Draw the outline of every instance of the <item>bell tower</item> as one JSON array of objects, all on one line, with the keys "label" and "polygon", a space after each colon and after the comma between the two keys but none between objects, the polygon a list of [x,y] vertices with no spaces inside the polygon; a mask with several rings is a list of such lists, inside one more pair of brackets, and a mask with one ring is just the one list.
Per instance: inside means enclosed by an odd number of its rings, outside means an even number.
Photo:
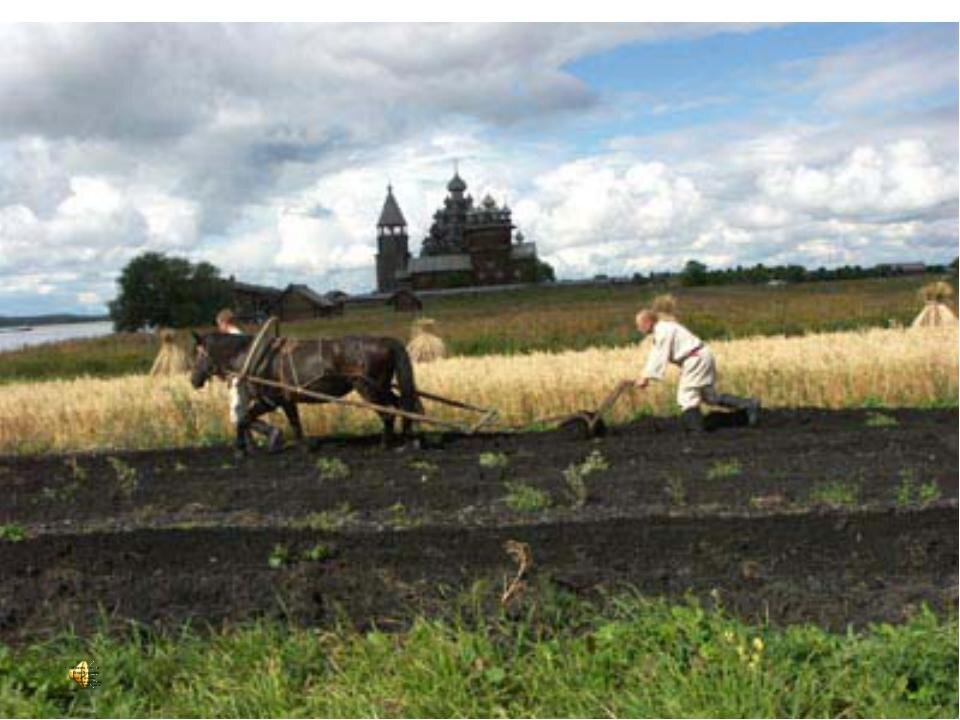
[{"label": "bell tower", "polygon": [[391,292],[397,289],[396,273],[407,269],[410,256],[408,248],[408,237],[405,219],[392,192],[392,186],[388,185],[387,194],[377,226],[377,237],[378,249],[376,258],[377,270],[377,292]]}]

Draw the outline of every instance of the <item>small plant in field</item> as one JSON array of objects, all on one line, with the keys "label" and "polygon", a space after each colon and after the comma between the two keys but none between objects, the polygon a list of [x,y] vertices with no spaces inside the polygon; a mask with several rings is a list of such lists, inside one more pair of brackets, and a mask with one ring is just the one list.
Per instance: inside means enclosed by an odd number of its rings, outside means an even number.
[{"label": "small plant in field", "polygon": [[337,458],[326,458],[322,457],[317,460],[316,464],[321,480],[335,480],[347,478],[350,473],[349,468],[343,461]]},{"label": "small plant in field", "polygon": [[411,469],[420,474],[421,482],[426,482],[432,477],[439,473],[439,466],[427,460],[414,460],[408,465]]},{"label": "small plant in field", "polygon": [[582,463],[571,465],[562,472],[570,493],[574,507],[582,507],[588,498],[589,493],[585,477],[609,469],[609,465],[599,450],[593,450]]},{"label": "small plant in field", "polygon": [[138,485],[138,473],[136,469],[119,458],[109,457],[106,459],[113,469],[116,477],[116,485],[118,490],[121,495],[129,499],[137,489]]},{"label": "small plant in field", "polygon": [[85,469],[80,466],[76,457],[71,457],[64,461],[65,465],[69,470],[73,479],[77,482],[84,482],[87,477],[87,473]]},{"label": "small plant in field", "polygon": [[352,518],[352,512],[349,503],[343,502],[334,509],[311,513],[290,523],[290,527],[301,529],[301,528],[328,532],[337,530]]},{"label": "small plant in field", "polygon": [[664,488],[664,490],[672,505],[681,506],[685,505],[686,499],[686,491],[682,479],[678,476],[671,476],[668,480]]},{"label": "small plant in field", "polygon": [[751,508],[759,510],[766,510],[781,507],[787,503],[787,499],[782,494],[777,493],[769,495],[751,497],[749,504]]},{"label": "small plant in field", "polygon": [[491,469],[498,469],[503,470],[508,466],[509,462],[508,458],[504,453],[490,452],[485,452],[480,454],[479,459],[479,464],[482,468]]},{"label": "small plant in field", "polygon": [[0,527],[0,540],[5,540],[11,542],[19,542],[25,540],[25,531],[21,526],[14,524],[2,524]]},{"label": "small plant in field", "polygon": [[411,518],[408,514],[407,509],[400,501],[388,508],[390,515],[390,523],[394,529],[401,529],[418,527],[421,523],[419,519]]},{"label": "small plant in field", "polygon": [[900,472],[901,482],[896,491],[896,502],[898,506],[907,506],[915,504],[924,505],[939,499],[941,492],[938,484],[932,480],[917,486],[916,481],[916,472],[911,469],[905,469]]},{"label": "small plant in field", "polygon": [[313,561],[322,561],[333,557],[333,551],[331,547],[322,543],[318,543],[304,553],[304,557],[306,560]]},{"label": "small plant in field", "polygon": [[809,498],[812,503],[819,503],[836,506],[841,506],[852,505],[856,503],[859,493],[859,489],[857,485],[840,481],[835,481],[828,483],[822,483],[816,486],[812,491]]},{"label": "small plant in field", "polygon": [[735,459],[724,461],[717,461],[708,469],[707,476],[707,480],[725,479],[739,476],[742,472],[742,468],[739,460]]},{"label": "small plant in field", "polygon": [[869,427],[890,427],[898,425],[898,421],[894,417],[878,412],[872,412],[867,415],[866,426]]},{"label": "small plant in field", "polygon": [[940,498],[941,493],[938,484],[932,481],[930,481],[921,485],[918,490],[918,499],[921,504],[926,504],[934,501]]},{"label": "small plant in field", "polygon": [[290,557],[289,549],[285,544],[276,544],[268,557],[268,566],[273,569],[278,569],[288,564]]},{"label": "small plant in field", "polygon": [[74,482],[70,482],[58,488],[48,487],[44,487],[41,491],[41,497],[45,500],[50,502],[65,503],[72,501],[79,489],[78,483]]},{"label": "small plant in field", "polygon": [[514,511],[529,512],[537,512],[550,506],[550,498],[549,494],[531,486],[520,482],[507,482],[508,495],[504,498],[506,503]]}]

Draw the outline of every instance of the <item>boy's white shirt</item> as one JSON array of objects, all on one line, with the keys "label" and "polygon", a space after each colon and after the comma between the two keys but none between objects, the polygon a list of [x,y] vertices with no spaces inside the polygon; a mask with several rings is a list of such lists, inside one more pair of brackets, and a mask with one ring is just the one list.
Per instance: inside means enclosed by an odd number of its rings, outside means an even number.
[{"label": "boy's white shirt", "polygon": [[702,344],[701,340],[687,329],[675,321],[665,320],[658,320],[653,329],[653,343],[647,357],[642,377],[654,380],[662,380],[668,363],[684,357]]}]

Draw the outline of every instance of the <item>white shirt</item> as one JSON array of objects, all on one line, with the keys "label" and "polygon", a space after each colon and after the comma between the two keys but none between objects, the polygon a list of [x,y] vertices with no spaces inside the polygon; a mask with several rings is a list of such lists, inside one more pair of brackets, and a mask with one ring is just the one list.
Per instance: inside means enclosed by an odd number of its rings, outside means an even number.
[{"label": "white shirt", "polygon": [[648,354],[642,377],[657,380],[662,380],[668,361],[679,365],[678,360],[685,358],[689,353],[702,345],[701,340],[687,329],[675,321],[663,320],[658,320],[653,329],[653,344]]}]

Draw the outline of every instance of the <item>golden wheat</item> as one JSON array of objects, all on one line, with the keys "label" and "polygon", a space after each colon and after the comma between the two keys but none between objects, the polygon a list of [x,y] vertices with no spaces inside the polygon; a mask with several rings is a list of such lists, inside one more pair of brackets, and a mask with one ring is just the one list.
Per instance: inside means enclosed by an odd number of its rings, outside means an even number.
[{"label": "golden wheat", "polygon": [[[712,343],[719,367],[718,387],[723,391],[760,396],[766,407],[816,406],[834,408],[877,402],[893,406],[914,406],[956,401],[958,390],[958,331],[954,326],[923,331],[881,329],[790,338],[764,337]],[[225,442],[232,436],[225,386],[221,381],[195,392],[184,377],[153,378],[139,375],[105,380],[88,378],[0,386],[0,453],[71,451],[107,448],[151,448]],[[626,348],[445,359],[417,366],[417,382],[424,390],[500,409],[502,421],[513,426],[528,423],[536,418],[596,407],[620,379],[639,376],[645,348],[639,344]],[[321,435],[333,432],[376,432],[380,421],[370,412],[339,406],[301,406],[307,433]],[[614,410],[613,419],[621,421],[640,412],[674,413],[675,372],[645,391],[629,391]],[[428,403],[427,411],[447,418],[464,417],[458,411]],[[281,414],[273,420],[285,425]]]}]

